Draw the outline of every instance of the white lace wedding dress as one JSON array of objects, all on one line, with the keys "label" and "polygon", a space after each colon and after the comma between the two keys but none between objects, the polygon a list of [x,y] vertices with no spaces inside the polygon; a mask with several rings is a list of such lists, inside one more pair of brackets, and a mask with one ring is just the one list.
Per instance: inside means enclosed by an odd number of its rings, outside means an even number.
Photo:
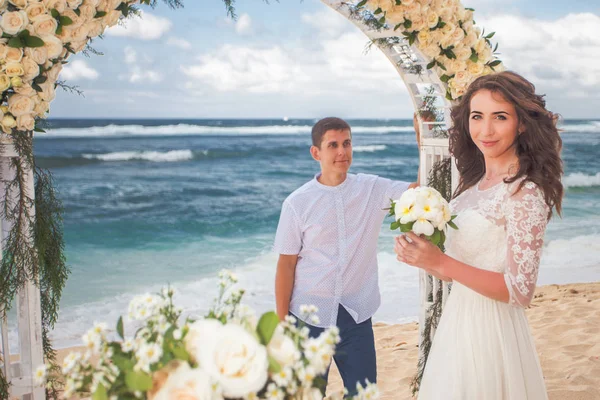
[{"label": "white lace wedding dress", "polygon": [[535,184],[528,181],[521,190],[511,196],[519,184],[520,180],[511,184],[501,183],[485,190],[479,190],[476,184],[451,202],[452,213],[458,215],[455,220],[458,230],[449,229],[446,247],[448,255],[471,266],[503,274],[510,296],[510,303],[500,302],[481,295],[457,282],[453,283],[436,332],[419,391],[419,400],[535,400],[548,398],[541,368],[524,309],[533,297],[549,208],[545,204],[543,194]]}]

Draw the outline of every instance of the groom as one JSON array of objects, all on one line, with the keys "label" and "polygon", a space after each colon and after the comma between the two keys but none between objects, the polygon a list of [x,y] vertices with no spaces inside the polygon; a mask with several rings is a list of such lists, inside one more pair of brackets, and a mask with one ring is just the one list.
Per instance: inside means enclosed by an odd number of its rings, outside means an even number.
[{"label": "groom", "polygon": [[376,358],[371,318],[380,305],[377,258],[377,239],[391,198],[398,198],[405,190],[418,184],[394,181],[373,175],[348,173],[352,160],[352,138],[350,126],[342,119],[330,117],[318,121],[312,129],[311,155],[320,165],[321,172],[287,197],[283,203],[273,250],[279,254],[275,285],[277,312],[280,320],[289,314],[300,317],[300,305],[314,305],[318,307],[317,320],[305,322],[309,328],[311,337],[317,337],[328,326],[338,326],[341,338],[334,359],[350,395],[356,394],[356,383],[376,382]]}]

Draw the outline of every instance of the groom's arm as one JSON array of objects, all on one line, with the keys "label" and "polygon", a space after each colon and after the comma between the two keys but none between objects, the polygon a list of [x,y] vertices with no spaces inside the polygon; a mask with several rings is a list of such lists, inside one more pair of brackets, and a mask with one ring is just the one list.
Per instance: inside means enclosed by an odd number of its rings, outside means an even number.
[{"label": "groom's arm", "polygon": [[296,265],[297,265],[298,255],[290,255],[280,254],[277,267],[275,282],[275,290],[277,314],[280,320],[284,320],[285,316],[287,316],[289,312],[289,306],[294,285]]}]

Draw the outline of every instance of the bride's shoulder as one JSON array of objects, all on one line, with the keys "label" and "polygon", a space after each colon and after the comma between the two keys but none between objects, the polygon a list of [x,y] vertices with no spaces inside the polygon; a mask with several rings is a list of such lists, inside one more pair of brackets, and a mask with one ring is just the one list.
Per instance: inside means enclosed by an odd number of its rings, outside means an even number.
[{"label": "bride's shoulder", "polygon": [[507,184],[507,193],[508,197],[513,198],[520,198],[528,195],[532,195],[539,196],[543,197],[543,193],[539,185],[532,181],[526,176],[523,176],[518,178],[514,181]]}]

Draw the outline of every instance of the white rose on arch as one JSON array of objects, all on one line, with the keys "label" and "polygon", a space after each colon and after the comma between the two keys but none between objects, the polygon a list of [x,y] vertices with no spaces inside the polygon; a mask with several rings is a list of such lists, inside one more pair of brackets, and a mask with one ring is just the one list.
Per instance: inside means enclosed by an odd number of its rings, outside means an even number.
[{"label": "white rose on arch", "polygon": [[28,0],[9,0],[9,4],[10,3],[20,8],[25,8],[28,2]]},{"label": "white rose on arch", "polygon": [[25,28],[28,24],[29,20],[25,11],[18,11],[6,12],[1,16],[0,27],[4,33],[11,35],[15,35]]}]

